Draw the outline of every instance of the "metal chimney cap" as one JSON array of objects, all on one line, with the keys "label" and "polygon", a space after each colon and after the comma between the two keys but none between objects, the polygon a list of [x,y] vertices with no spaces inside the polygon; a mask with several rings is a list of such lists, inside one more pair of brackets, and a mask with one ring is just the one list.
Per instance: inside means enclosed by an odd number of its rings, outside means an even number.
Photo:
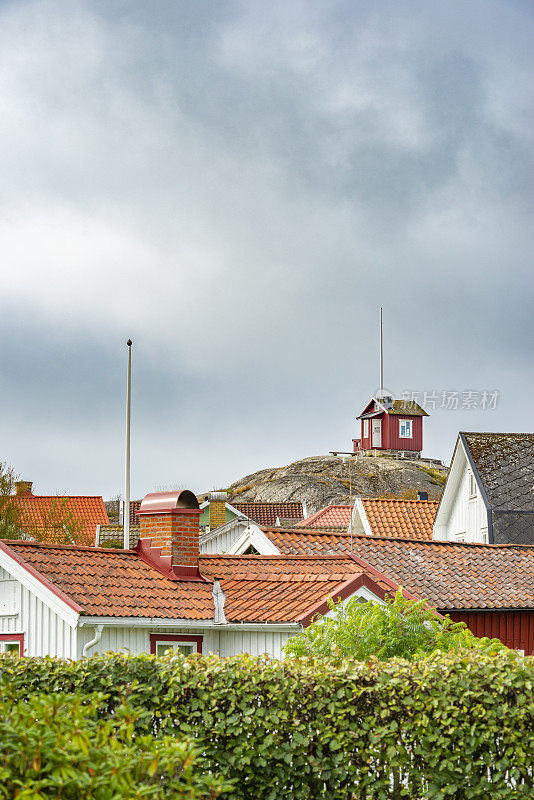
[{"label": "metal chimney cap", "polygon": [[183,490],[179,491],[150,493],[145,496],[142,501],[138,513],[142,515],[145,514],[167,513],[177,509],[199,509],[198,501],[194,493],[188,490]]},{"label": "metal chimney cap", "polygon": [[213,491],[208,494],[208,501],[212,502],[213,501],[218,501],[225,502],[228,495],[226,491]]}]

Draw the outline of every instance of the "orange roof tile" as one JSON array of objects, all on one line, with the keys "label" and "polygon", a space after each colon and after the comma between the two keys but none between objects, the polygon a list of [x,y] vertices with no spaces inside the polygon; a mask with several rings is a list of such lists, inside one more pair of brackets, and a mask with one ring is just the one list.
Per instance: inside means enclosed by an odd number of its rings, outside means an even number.
[{"label": "orange roof tile", "polygon": [[31,535],[32,531],[42,532],[48,541],[53,541],[56,534],[53,528],[53,523],[58,520],[67,517],[79,524],[80,528],[75,535],[76,543],[81,545],[94,543],[96,524],[110,524],[102,496],[49,496],[28,494],[12,497],[13,501],[19,506],[22,516],[20,524],[21,529]]},{"label": "orange roof tile", "polygon": [[303,516],[302,502],[240,502],[230,502],[234,508],[244,515],[261,525],[275,525],[277,518],[288,520],[292,520],[296,519],[301,520]]},{"label": "orange roof tile", "polygon": [[134,551],[10,541],[5,540],[5,545],[82,607],[84,614],[90,615],[120,617],[150,617],[196,619],[209,619],[213,617],[212,583],[188,582],[177,582],[164,577],[158,570],[141,560]]},{"label": "orange roof tile", "polygon": [[373,498],[362,498],[362,503],[373,535],[411,539],[432,539],[433,524],[439,503],[438,501],[412,500]]},{"label": "orange roof tile", "polygon": [[[353,552],[367,563],[419,596],[428,600],[439,609],[496,608],[534,608],[534,545],[489,545],[465,543],[451,543],[432,540],[412,540],[359,535],[352,535]],[[350,553],[351,539],[347,533],[273,528],[263,531],[281,553],[306,558],[312,555]]]},{"label": "orange roof tile", "polygon": [[57,589],[77,604],[82,614],[98,616],[210,620],[214,616],[213,581],[218,579],[226,596],[225,613],[228,622],[268,622],[273,623],[296,622],[307,617],[330,596],[346,588],[347,581],[361,579],[371,589],[383,594],[393,592],[398,585],[360,560],[347,555],[314,557],[286,556],[200,556],[200,569],[207,582],[170,580],[149,564],[141,560],[134,550],[116,550],[3,540],[2,548],[22,563],[34,569]]},{"label": "orange roof tile", "polygon": [[332,504],[320,510],[298,523],[295,527],[304,527],[308,528],[312,527],[323,528],[347,528],[350,522],[352,510],[351,505],[336,505]]}]

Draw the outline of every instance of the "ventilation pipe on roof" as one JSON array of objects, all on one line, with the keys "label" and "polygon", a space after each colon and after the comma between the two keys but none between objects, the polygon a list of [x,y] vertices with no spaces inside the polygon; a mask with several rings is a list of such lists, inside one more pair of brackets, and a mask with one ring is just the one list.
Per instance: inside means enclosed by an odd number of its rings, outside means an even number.
[{"label": "ventilation pipe on roof", "polygon": [[102,635],[103,628],[103,624],[99,624],[95,626],[95,634],[94,638],[85,644],[82,651],[82,657],[87,657],[89,650],[94,646],[100,642]]},{"label": "ventilation pipe on roof", "polygon": [[218,580],[214,580],[212,593],[214,601],[214,623],[220,625],[227,623],[224,612],[225,595]]},{"label": "ventilation pipe on roof", "polygon": [[426,491],[418,491],[418,500],[421,501],[428,501],[428,492]]}]

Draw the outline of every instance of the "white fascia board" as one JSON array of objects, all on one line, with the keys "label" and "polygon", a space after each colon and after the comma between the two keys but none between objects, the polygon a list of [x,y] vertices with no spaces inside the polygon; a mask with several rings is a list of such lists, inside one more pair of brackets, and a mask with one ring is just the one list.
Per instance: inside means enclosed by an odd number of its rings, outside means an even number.
[{"label": "white fascia board", "polygon": [[296,630],[302,627],[299,623],[228,623],[224,624],[216,623],[212,620],[202,620],[154,618],[126,617],[82,616],[80,620],[80,627],[102,624],[108,627],[161,628],[194,629],[223,631],[228,630],[235,631],[240,630],[270,632],[280,632]]},{"label": "white fascia board", "polygon": [[354,504],[353,510],[351,518],[351,523],[348,530],[349,534],[352,526],[352,533],[363,533],[368,536],[373,536],[372,532],[365,510],[362,498],[356,498]]},{"label": "white fascia board", "polygon": [[[238,510],[229,503],[225,502],[225,508],[231,512],[239,516],[245,517],[246,519],[250,519],[242,512]],[[198,507],[202,510],[209,506],[209,500],[206,500]]]},{"label": "white fascia board", "polygon": [[434,522],[433,529],[433,539],[443,539],[443,531],[447,528],[454,501],[460,486],[462,477],[468,461],[460,436],[458,436],[445,486],[440,501]]},{"label": "white fascia board", "polygon": [[248,547],[252,545],[257,550],[260,555],[280,555],[280,551],[270,540],[257,525],[253,524],[244,530],[227,552],[227,555],[238,555],[243,554]]},{"label": "white fascia board", "polygon": [[33,575],[7,553],[0,549],[0,566],[29,591],[31,592],[65,622],[74,629],[77,625],[80,614],[72,608]]}]

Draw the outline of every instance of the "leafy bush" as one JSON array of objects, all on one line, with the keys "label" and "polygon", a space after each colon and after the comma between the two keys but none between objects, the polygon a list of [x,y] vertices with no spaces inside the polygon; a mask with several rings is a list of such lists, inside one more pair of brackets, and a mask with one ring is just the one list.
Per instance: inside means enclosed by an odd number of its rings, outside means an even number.
[{"label": "leafy bush", "polygon": [[133,798],[166,798],[198,800],[217,797],[224,784],[212,777],[199,774],[195,763],[198,750],[190,744],[168,737],[157,738],[151,735],[134,735],[135,726],[140,720],[140,713],[123,704],[117,707],[113,716],[99,721],[97,713],[103,702],[103,695],[34,694],[25,702],[13,702],[13,693],[7,687],[0,702],[0,797],[21,800],[48,800],[55,797],[64,800],[129,800]]},{"label": "leafy bush", "polygon": [[399,657],[410,659],[418,658],[433,651],[466,650],[472,649],[494,653],[507,648],[497,639],[477,639],[463,622],[454,623],[448,618],[439,617],[424,601],[415,601],[405,598],[399,590],[393,599],[383,605],[373,602],[362,602],[355,598],[350,599],[346,604],[329,602],[333,617],[323,616],[285,644],[284,649],[286,656],[306,656],[342,658],[351,656],[359,660],[366,660],[374,656],[381,660]]},{"label": "leafy bush", "polygon": [[106,721],[127,696],[129,705],[141,713],[132,723],[137,736],[154,732],[196,739],[200,753],[198,762],[206,773],[219,773],[235,780],[235,787],[224,794],[225,800],[309,800],[323,798],[330,800],[420,800],[514,800],[534,797],[534,661],[506,650],[493,656],[476,651],[465,653],[435,653],[418,662],[400,660],[363,662],[303,659],[281,661],[243,657],[224,659],[202,656],[161,658],[115,654],[74,662],[1,656],[0,671],[18,698],[37,692],[103,692],[98,714]]}]

